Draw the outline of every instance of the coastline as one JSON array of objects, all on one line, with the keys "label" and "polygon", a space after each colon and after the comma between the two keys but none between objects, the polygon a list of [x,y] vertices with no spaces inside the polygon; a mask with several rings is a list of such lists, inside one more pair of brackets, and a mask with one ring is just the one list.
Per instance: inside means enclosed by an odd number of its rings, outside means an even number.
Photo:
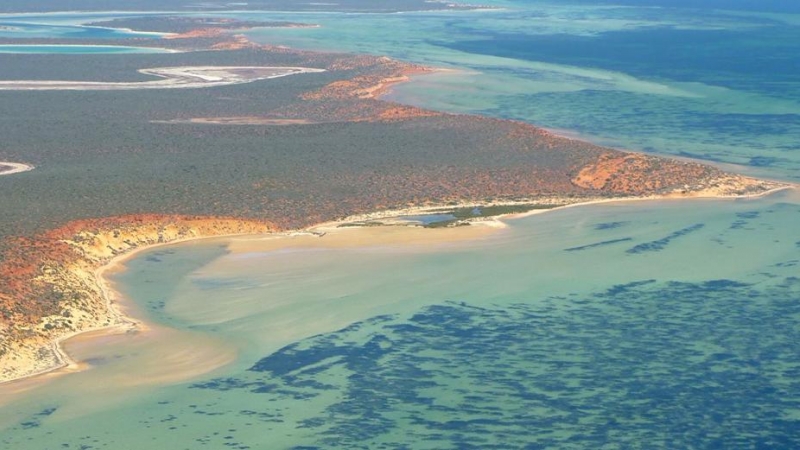
[{"label": "coastline", "polygon": [[[246,83],[308,73],[318,73],[326,71],[321,69],[302,67],[238,66],[178,66],[174,67],[146,68],[138,70],[139,73],[161,78],[153,81],[127,82],[68,81],[46,80],[26,80],[0,81],[0,90],[16,91],[53,90],[95,90],[99,91],[118,90],[163,89],[186,89],[216,87]],[[246,71],[257,72],[253,74],[245,74]]]},{"label": "coastline", "polygon": [[[365,220],[391,219],[399,216],[430,214],[438,210],[486,206],[508,206],[529,204],[533,202],[515,201],[511,202],[463,202],[378,211],[360,215],[349,216],[339,220],[320,223],[303,229],[286,231],[275,231],[261,234],[241,233],[186,237],[171,241],[142,245],[117,255],[93,270],[94,281],[100,289],[103,302],[109,317],[113,319],[113,324],[73,332],[57,337],[50,342],[49,347],[57,359],[55,364],[18,377],[0,382],[0,387],[11,387],[24,382],[32,383],[32,387],[53,377],[81,371],[83,366],[72,358],[64,348],[64,342],[76,337],[100,332],[104,335],[112,335],[135,331],[147,331],[148,323],[126,313],[128,299],[115,289],[107,275],[124,269],[124,263],[144,252],[161,247],[195,241],[244,237],[282,240],[298,236],[311,236],[322,239],[329,233],[362,230],[372,227],[351,225]],[[561,200],[562,204],[545,209],[534,209],[528,212],[504,214],[465,220],[471,225],[484,227],[489,232],[507,227],[506,220],[513,220],[563,209],[603,204],[669,200],[729,200],[762,198],[784,190],[797,190],[799,186],[786,184],[759,193],[739,195],[710,195],[686,196],[670,195],[611,198],[574,199],[549,199],[550,203]],[[388,223],[381,228],[421,228],[416,225],[405,223]],[[448,227],[435,229],[449,234],[466,227]],[[434,230],[422,229],[422,233],[434,233]],[[446,242],[439,236],[436,242]],[[344,228],[340,225],[350,225]]]},{"label": "coastline", "polygon": [[[706,185],[690,189],[663,194],[642,196],[620,193],[618,197],[588,197],[577,198],[567,197],[529,198],[515,201],[497,202],[464,201],[445,204],[435,204],[404,209],[384,210],[322,223],[298,230],[278,232],[272,230],[263,236],[273,237],[290,236],[299,234],[321,236],[333,227],[360,220],[373,220],[403,215],[426,214],[434,210],[497,205],[545,204],[553,207],[521,213],[502,215],[490,218],[480,218],[469,221],[500,228],[506,225],[499,219],[506,217],[510,219],[557,210],[563,208],[606,203],[649,200],[690,199],[726,199],[759,198],[780,190],[797,188],[789,183],[755,180],[736,175],[726,175],[712,181],[716,185],[726,180],[734,184],[721,187],[717,191]],[[192,235],[180,237],[171,236],[155,243],[144,238],[131,247],[120,248],[111,258],[96,254],[94,260],[87,257],[82,263],[88,266],[82,268],[91,272],[93,282],[102,298],[99,302],[104,309],[101,319],[109,319],[110,324],[67,333],[50,340],[48,346],[55,358],[55,363],[48,367],[42,367],[1,382],[0,385],[34,378],[47,374],[80,370],[80,364],[72,359],[61,344],[76,336],[103,331],[114,333],[135,329],[146,329],[147,324],[125,314],[124,297],[114,290],[106,275],[121,266],[124,262],[142,252],[161,246],[202,239],[253,235],[253,232],[231,233],[198,232]],[[456,71],[452,69],[436,69],[413,66],[400,74],[381,79],[366,87],[361,86],[347,92],[348,96],[363,99],[377,99],[389,92],[394,84],[408,81],[411,76],[429,73]],[[755,185],[762,190],[758,192],[747,191]],[[630,154],[644,155],[641,151]],[[98,262],[100,266],[90,267]],[[170,68],[176,71],[183,68]],[[525,122],[519,122],[526,125],[532,125]]]},{"label": "coastline", "polygon": [[250,233],[234,233],[215,236],[188,237],[166,242],[161,242],[137,247],[114,257],[93,270],[93,279],[101,291],[102,299],[108,315],[114,321],[109,325],[93,327],[83,330],[68,333],[53,340],[49,343],[49,347],[56,359],[56,364],[13,379],[0,381],[0,387],[17,383],[40,377],[45,381],[43,377],[57,376],[80,371],[82,365],[67,353],[62,344],[73,338],[88,334],[102,332],[103,335],[113,335],[133,331],[146,331],[148,326],[146,322],[133,317],[124,312],[125,308],[126,297],[113,288],[113,282],[106,276],[113,272],[124,270],[124,263],[143,252],[165,246],[206,239],[217,239],[253,235]]}]

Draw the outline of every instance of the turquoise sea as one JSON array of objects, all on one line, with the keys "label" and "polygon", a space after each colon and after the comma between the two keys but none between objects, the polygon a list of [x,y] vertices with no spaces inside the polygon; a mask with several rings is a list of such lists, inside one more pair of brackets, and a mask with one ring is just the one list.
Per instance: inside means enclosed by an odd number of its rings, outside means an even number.
[{"label": "turquoise sea", "polygon": [[[116,288],[134,302],[132,314],[152,324],[150,332],[70,342],[66,348],[90,367],[21,394],[0,396],[0,443],[4,448],[57,449],[225,448],[246,449],[443,449],[498,448],[610,449],[651,448],[783,449],[800,447],[800,192],[792,189],[759,199],[625,202],[570,208],[507,221],[508,228],[433,244],[364,240],[362,245],[341,247],[332,237],[287,239],[278,249],[264,244],[264,239],[197,242],[153,249],[126,263],[127,270],[114,276]],[[800,13],[767,1],[760,10],[723,10],[750,2],[650,2],[492,2],[503,9],[482,12],[373,15],[335,14],[238,14],[323,24],[319,29],[253,30],[253,39],[308,48],[372,52],[459,70],[425,77],[395,89],[393,99],[447,110],[521,119],[611,145],[662,154],[698,157],[740,172],[796,181],[800,175]]]}]

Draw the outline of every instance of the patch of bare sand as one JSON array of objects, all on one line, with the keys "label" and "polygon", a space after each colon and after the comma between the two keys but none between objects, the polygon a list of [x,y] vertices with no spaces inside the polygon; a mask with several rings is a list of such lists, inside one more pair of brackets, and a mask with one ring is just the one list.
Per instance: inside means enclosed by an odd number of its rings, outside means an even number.
[{"label": "patch of bare sand", "polygon": [[469,226],[463,226],[443,228],[425,228],[413,226],[394,225],[376,226],[340,226],[343,222],[333,222],[320,225],[303,232],[263,236],[246,236],[234,237],[227,240],[228,250],[233,253],[265,252],[289,248],[348,248],[393,245],[418,248],[423,247],[434,250],[437,246],[485,238],[498,228],[503,228],[504,224],[497,221],[489,220],[475,223]]},{"label": "patch of bare sand", "polygon": [[29,171],[34,169],[34,166],[28,164],[11,162],[0,161],[0,175],[9,175]]},{"label": "patch of bare sand", "polygon": [[299,74],[324,72],[324,69],[297,67],[239,66],[185,66],[145,69],[139,69],[140,73],[161,78],[160,80],[137,82],[64,81],[56,80],[22,80],[0,81],[0,90],[100,90],[104,91],[117,90],[203,88],[248,83],[261,80],[270,79]]}]

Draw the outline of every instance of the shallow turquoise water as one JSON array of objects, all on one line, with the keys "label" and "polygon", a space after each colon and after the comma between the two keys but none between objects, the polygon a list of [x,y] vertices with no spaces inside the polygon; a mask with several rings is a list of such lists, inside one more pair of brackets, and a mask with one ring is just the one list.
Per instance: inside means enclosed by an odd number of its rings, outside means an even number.
[{"label": "shallow turquoise water", "polygon": [[[636,202],[570,208],[512,221],[507,229],[473,241],[427,246],[382,245],[348,249],[302,248],[222,255],[221,242],[186,244],[152,251],[132,260],[118,280],[120,289],[137,302],[141,318],[184,332],[173,340],[190,346],[206,337],[204,344],[235,347],[236,360],[186,381],[151,385],[117,381],[136,377],[152,349],[121,340],[90,359],[92,370],[60,378],[0,408],[0,443],[9,448],[388,448],[392,449],[507,448],[800,448],[800,193],[791,190],[758,200]],[[253,31],[260,40],[309,47],[387,53],[395,57],[480,71],[482,75],[435,75],[398,88],[394,98],[444,109],[518,118],[587,135],[596,141],[667,154],[690,154],[717,161],[747,164],[738,170],[787,179],[796,179],[800,167],[796,36],[800,22],[798,15],[583,5],[545,2],[504,2],[512,11],[378,15],[246,15],[321,23],[323,28]]]}]

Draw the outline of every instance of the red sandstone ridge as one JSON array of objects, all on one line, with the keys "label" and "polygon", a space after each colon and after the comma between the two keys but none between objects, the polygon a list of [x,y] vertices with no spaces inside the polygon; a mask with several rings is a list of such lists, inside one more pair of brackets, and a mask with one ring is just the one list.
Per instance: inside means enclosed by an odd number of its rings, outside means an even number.
[{"label": "red sandstone ridge", "polygon": [[209,38],[218,37],[229,31],[223,28],[208,27],[210,28],[204,28],[192,30],[182,33],[168,35],[164,36],[164,39],[184,39],[205,38]]},{"label": "red sandstone ridge", "polygon": [[[421,74],[430,73],[434,70],[417,65],[398,62],[385,57],[377,58],[378,65],[382,68],[381,73],[370,74],[333,82],[319,90],[304,94],[302,98],[306,100],[337,99],[341,100],[353,98],[362,99],[374,99],[385,93],[392,85],[408,81],[410,76]],[[354,67],[345,65],[339,66],[333,64],[331,70],[348,70]],[[373,66],[377,61],[371,61]]]},{"label": "red sandstone ridge", "polygon": [[243,35],[234,35],[231,40],[226,41],[217,43],[212,45],[210,49],[217,50],[237,50],[247,48],[260,48],[259,45],[254,43],[248,39]]},{"label": "red sandstone ridge", "polygon": [[[301,99],[306,103],[300,110],[307,111],[317,103],[332,100],[337,100],[337,109],[329,113],[338,120],[355,121],[388,121],[403,120],[412,118],[442,116],[440,112],[378,100],[380,96],[386,93],[393,85],[408,81],[410,76],[433,72],[429,68],[397,61],[384,57],[365,57],[364,56],[337,60],[329,66],[327,70],[340,71],[368,68],[372,68],[371,73],[333,82],[320,89],[302,95]],[[296,110],[295,114],[305,114]]]},{"label": "red sandstone ridge", "polygon": [[572,181],[576,185],[583,188],[629,195],[651,195],[724,196],[752,194],[755,188],[773,185],[778,185],[738,175],[724,173],[712,167],[697,163],[681,161],[641,154],[613,152],[603,155],[595,162],[581,169]]},{"label": "red sandstone ridge", "polygon": [[[0,382],[26,375],[25,371],[31,369],[32,373],[52,365],[57,358],[50,347],[52,341],[64,335],[114,324],[94,274],[95,270],[113,257],[143,246],[209,236],[265,233],[275,231],[275,227],[267,222],[230,218],[216,218],[183,216],[134,215],[104,219],[75,221],[31,239],[20,238],[15,240],[1,257],[0,277],[4,282],[0,291]],[[30,360],[28,364],[19,364],[20,360]]]}]

